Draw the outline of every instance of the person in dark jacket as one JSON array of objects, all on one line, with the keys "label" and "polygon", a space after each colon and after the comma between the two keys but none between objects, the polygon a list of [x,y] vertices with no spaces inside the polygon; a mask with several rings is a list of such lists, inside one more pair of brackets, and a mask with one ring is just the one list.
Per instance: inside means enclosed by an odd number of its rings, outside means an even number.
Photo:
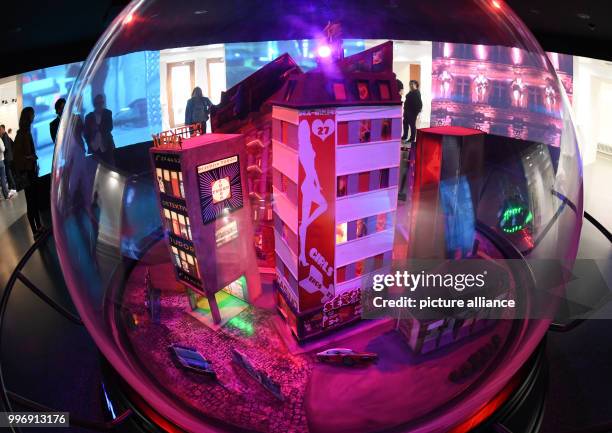
[{"label": "person in dark jacket", "polygon": [[[416,139],[416,122],[418,115],[422,109],[422,101],[418,81],[414,80],[410,80],[409,85],[410,89],[405,99],[403,109],[403,131],[402,142],[409,142],[414,143]],[[408,139],[408,131],[410,128],[410,136]]]},{"label": "person in dark jacket", "polygon": [[192,93],[192,97],[188,100],[185,111],[185,125],[188,126],[194,124],[200,124],[202,128],[202,133],[206,133],[206,123],[209,119],[210,111],[213,105],[209,98],[204,96],[200,87],[195,87]]},{"label": "person in dark jacket", "polygon": [[65,104],[65,98],[60,98],[56,101],[55,106],[56,117],[49,125],[50,129],[50,133],[53,143],[56,143],[57,132],[59,127],[59,125]]},{"label": "person in dark jacket", "polygon": [[9,195],[13,196],[17,194],[17,184],[16,184],[13,166],[13,149],[14,145],[13,141],[9,135],[6,130],[5,125],[0,125],[0,139],[2,140],[4,147],[4,162],[6,174],[9,190]]},{"label": "person in dark jacket", "polygon": [[94,99],[94,111],[87,114],[84,123],[84,137],[88,147],[88,152],[94,155],[94,157],[111,165],[114,165],[114,156],[115,146],[112,133],[113,127],[112,111],[105,108],[105,97],[101,94],[97,94]]},{"label": "person in dark jacket", "polygon": [[35,113],[33,107],[25,107],[21,113],[19,121],[19,129],[15,137],[13,152],[13,165],[17,175],[18,183],[22,186],[25,191],[27,210],[27,216],[30,226],[35,238],[41,235],[44,230],[40,216],[40,207],[38,193],[38,164],[35,146],[31,131],[31,126],[35,117]]}]

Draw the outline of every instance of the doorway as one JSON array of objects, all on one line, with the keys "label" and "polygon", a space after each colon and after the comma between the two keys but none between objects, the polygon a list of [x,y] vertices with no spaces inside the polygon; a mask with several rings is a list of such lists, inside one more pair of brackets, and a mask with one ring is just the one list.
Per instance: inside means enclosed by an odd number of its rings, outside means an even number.
[{"label": "doorway", "polygon": [[184,124],[185,114],[185,109],[187,102],[191,96],[192,89],[195,87],[195,61],[184,61],[184,62],[167,63],[167,81],[166,79],[168,101],[169,121],[171,129]]}]

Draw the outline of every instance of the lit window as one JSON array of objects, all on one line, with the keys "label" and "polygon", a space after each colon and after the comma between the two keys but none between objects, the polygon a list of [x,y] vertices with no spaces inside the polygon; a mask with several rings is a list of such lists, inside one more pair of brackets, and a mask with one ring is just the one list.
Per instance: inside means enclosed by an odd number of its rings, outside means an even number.
[{"label": "lit window", "polygon": [[390,140],[391,138],[392,123],[391,119],[384,119],[382,120],[381,133],[381,140]]},{"label": "lit window", "polygon": [[383,100],[389,100],[390,98],[390,92],[389,83],[386,81],[381,81],[380,83],[379,81],[379,86],[380,98]]},{"label": "lit window", "polygon": [[333,88],[334,96],[336,100],[346,100],[346,92],[345,88],[344,83],[340,82],[337,82],[333,83]]},{"label": "lit window", "polygon": [[376,224],[376,231],[382,231],[386,229],[387,214],[386,213],[382,213],[382,214],[377,215]]},{"label": "lit window", "polygon": [[347,195],[347,185],[348,181],[346,175],[342,176],[338,176],[337,181],[337,197],[342,197]]},{"label": "lit window", "polygon": [[364,119],[360,121],[359,135],[359,139],[360,143],[368,142],[370,141],[371,133],[371,120],[369,119]]},{"label": "lit window", "polygon": [[336,244],[341,244],[347,241],[347,224],[348,223],[344,222],[339,224],[336,227]]},{"label": "lit window", "polygon": [[366,81],[358,81],[357,85],[358,95],[360,100],[367,100],[370,98],[369,91],[368,82]]}]

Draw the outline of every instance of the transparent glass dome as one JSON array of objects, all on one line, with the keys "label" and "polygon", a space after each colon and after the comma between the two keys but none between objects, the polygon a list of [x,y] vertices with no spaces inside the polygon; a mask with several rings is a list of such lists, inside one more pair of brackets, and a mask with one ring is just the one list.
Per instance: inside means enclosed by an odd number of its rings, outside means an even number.
[{"label": "transparent glass dome", "polygon": [[[63,272],[78,311],[105,358],[132,389],[166,420],[188,432],[221,431],[301,432],[450,431],[498,394],[537,348],[554,314],[555,302],[504,314],[446,318],[433,326],[432,317],[361,319],[374,276],[405,270],[416,259],[434,260],[439,266],[461,260],[485,264],[521,263],[504,269],[513,284],[531,295],[520,280],[533,278],[530,269],[537,260],[552,260],[570,269],[576,256],[582,213],[582,169],[568,97],[572,79],[571,57],[545,52],[503,0],[375,1],[180,1],[134,0],[112,23],[88,57],[71,89],[61,124],[52,172],[53,228]],[[376,354],[379,362],[355,369],[355,358],[321,352],[337,347]],[[418,112],[416,143],[402,135]],[[411,80],[419,81],[422,107],[414,90]]]}]

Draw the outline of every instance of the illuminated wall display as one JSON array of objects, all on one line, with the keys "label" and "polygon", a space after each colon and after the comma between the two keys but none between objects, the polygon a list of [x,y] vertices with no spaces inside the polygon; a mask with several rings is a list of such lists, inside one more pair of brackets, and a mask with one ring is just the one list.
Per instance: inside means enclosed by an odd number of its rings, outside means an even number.
[{"label": "illuminated wall display", "polygon": [[393,43],[389,42],[358,54],[336,61],[337,73],[333,86],[328,86],[327,76],[317,69],[289,80],[273,101],[273,132],[276,271],[277,275],[277,305],[292,331],[299,340],[317,335],[358,319],[360,310],[360,288],[368,286],[374,271],[390,268],[394,234],[393,222],[397,201],[401,127],[401,103],[392,64]]},{"label": "illuminated wall display", "polygon": [[[191,309],[207,323],[218,325],[230,319],[247,306],[246,302],[255,299],[261,290],[252,243],[253,236],[250,204],[242,201],[246,191],[246,177],[244,136],[232,134],[211,134],[201,135],[190,126],[162,133],[155,137],[151,152],[159,197],[161,215],[177,279],[188,287]],[[241,282],[241,292],[236,288],[237,280]],[[233,301],[239,291],[239,300]]]}]

